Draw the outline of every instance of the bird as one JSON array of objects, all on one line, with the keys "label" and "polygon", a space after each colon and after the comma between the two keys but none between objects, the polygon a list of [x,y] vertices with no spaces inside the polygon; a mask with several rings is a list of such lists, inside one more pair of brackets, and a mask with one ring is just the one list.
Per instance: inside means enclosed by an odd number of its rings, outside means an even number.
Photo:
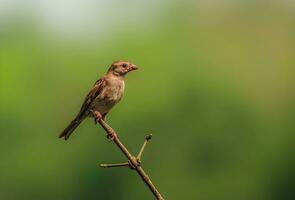
[{"label": "bird", "polygon": [[[128,61],[119,60],[113,62],[109,68],[106,74],[96,81],[94,85],[90,91],[87,95],[81,107],[79,112],[74,119],[70,123],[61,133],[58,138],[63,138],[67,140],[78,126],[88,117],[94,118],[96,123],[100,121],[100,120],[104,120],[106,116],[109,112],[122,98],[124,94],[125,84],[124,79],[125,75],[134,70],[138,70],[138,66]],[[110,139],[113,139],[114,135],[110,135]]]}]

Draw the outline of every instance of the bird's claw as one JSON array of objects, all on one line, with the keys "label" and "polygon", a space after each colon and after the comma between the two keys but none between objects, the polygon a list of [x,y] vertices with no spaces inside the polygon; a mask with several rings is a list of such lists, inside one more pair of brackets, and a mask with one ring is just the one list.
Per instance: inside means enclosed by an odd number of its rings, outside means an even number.
[{"label": "bird's claw", "polygon": [[114,140],[117,136],[115,132],[111,132],[113,133],[109,133],[107,136],[108,141],[110,142]]},{"label": "bird's claw", "polygon": [[95,123],[95,124],[99,123],[102,118],[103,118],[101,114],[97,111],[93,112],[94,117],[95,121],[94,119]]}]

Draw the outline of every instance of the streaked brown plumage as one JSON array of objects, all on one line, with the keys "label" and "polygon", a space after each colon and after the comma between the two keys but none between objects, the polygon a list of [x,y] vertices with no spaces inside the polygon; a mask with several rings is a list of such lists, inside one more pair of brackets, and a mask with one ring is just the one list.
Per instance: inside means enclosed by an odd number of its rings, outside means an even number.
[{"label": "streaked brown plumage", "polygon": [[96,121],[104,118],[108,113],[121,99],[124,93],[125,84],[124,83],[124,76],[129,72],[139,68],[135,65],[126,61],[114,61],[105,76],[102,77],[96,82],[91,90],[86,97],[80,111],[76,117],[68,126],[59,136],[61,138],[68,139],[73,132],[85,118],[90,117],[94,117]]}]

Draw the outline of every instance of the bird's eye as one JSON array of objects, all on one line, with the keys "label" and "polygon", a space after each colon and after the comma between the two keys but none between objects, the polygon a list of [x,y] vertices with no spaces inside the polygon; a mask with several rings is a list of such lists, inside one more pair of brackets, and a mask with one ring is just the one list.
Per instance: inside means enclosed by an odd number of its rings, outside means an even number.
[{"label": "bird's eye", "polygon": [[128,64],[124,63],[123,62],[122,67],[126,68],[128,66],[126,65]]}]

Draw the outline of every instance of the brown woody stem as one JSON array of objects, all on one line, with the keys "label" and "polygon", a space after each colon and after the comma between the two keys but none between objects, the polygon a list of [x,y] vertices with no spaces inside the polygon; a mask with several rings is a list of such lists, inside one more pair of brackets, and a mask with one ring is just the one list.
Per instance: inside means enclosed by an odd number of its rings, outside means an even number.
[{"label": "brown woody stem", "polygon": [[[152,182],[149,177],[143,169],[140,164],[140,158],[146,146],[147,142],[151,137],[152,136],[146,136],[146,139],[137,157],[132,156],[129,152],[127,148],[122,144],[118,137],[116,133],[103,119],[99,120],[99,123],[107,133],[107,136],[112,136],[114,142],[117,146],[127,158],[128,160],[128,164],[130,168],[136,170],[139,175],[145,183],[156,198],[158,200],[165,200]],[[114,167],[127,166],[127,163],[120,163],[118,164],[110,164],[114,166],[111,167]],[[101,167],[110,167],[110,165],[104,165]]]},{"label": "brown woody stem", "polygon": [[119,167],[125,166],[129,166],[129,163],[127,162],[123,163],[119,163],[113,164],[100,164],[100,167],[104,168]]},{"label": "brown woody stem", "polygon": [[145,140],[137,156],[138,161],[141,162],[141,158],[144,151],[148,142],[152,137],[151,133],[149,136],[148,134],[145,138]]}]

